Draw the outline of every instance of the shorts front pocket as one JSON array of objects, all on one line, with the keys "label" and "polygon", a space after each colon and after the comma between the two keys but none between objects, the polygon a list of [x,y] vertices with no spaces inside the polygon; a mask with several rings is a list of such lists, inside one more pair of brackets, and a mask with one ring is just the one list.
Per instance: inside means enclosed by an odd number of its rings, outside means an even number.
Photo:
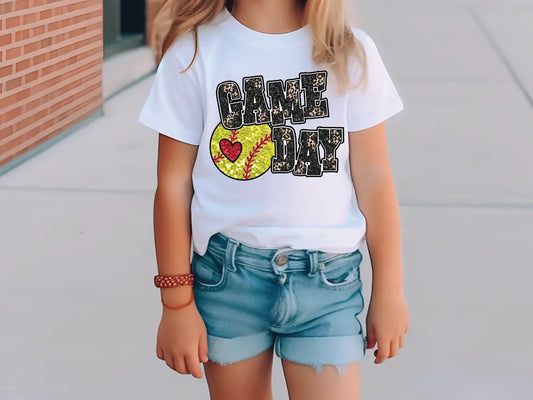
[{"label": "shorts front pocket", "polygon": [[191,263],[191,272],[194,276],[194,286],[200,289],[211,290],[220,290],[225,287],[227,280],[227,272],[224,263],[212,255],[208,251],[202,256],[193,251],[193,255]]},{"label": "shorts front pocket", "polygon": [[341,290],[354,288],[361,285],[360,276],[360,266],[362,259],[362,253],[358,250],[350,253],[344,253],[325,258],[319,261],[319,274],[320,278],[319,283],[322,287]]}]

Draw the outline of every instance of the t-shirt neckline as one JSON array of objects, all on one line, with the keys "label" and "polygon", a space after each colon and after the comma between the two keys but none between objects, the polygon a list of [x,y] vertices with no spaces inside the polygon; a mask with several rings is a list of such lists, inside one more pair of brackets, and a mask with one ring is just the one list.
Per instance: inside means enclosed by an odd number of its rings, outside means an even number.
[{"label": "t-shirt neckline", "polygon": [[221,12],[222,24],[226,26],[237,37],[251,44],[255,44],[264,47],[288,47],[302,45],[302,41],[309,37],[308,35],[309,25],[306,25],[296,30],[284,33],[266,33],[254,30],[243,24],[232,15],[225,6]]}]

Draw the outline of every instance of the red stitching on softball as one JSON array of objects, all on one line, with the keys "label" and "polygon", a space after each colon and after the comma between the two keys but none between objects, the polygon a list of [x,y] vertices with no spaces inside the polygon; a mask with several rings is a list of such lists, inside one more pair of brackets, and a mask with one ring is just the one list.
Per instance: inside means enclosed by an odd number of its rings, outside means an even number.
[{"label": "red stitching on softball", "polygon": [[261,148],[269,141],[271,141],[271,133],[268,133],[267,135],[254,145],[253,149],[250,152],[248,157],[247,158],[243,168],[244,173],[243,174],[243,178],[246,179],[250,179],[251,168],[253,164],[254,160],[258,153]]},{"label": "red stitching on softball", "polygon": [[213,157],[214,162],[216,163],[220,161],[226,157],[219,151],[217,155]]},{"label": "red stitching on softball", "polygon": [[237,137],[239,133],[239,131],[237,130],[231,130],[232,133],[231,134],[229,137],[229,140],[232,142],[237,139]]}]

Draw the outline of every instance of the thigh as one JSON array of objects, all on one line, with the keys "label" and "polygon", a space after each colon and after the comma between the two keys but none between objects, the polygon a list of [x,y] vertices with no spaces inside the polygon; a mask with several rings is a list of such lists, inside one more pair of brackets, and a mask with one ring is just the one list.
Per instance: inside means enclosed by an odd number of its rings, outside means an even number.
[{"label": "thigh", "polygon": [[272,400],[272,390],[271,386],[273,351],[273,346],[254,357],[225,365],[221,365],[210,361],[204,364],[204,370],[209,389],[211,400]]},{"label": "thigh", "polygon": [[334,366],[326,364],[318,373],[314,367],[308,365],[296,363],[282,358],[282,364],[290,400],[359,400],[360,396],[360,362],[349,363],[344,373],[340,375]]}]

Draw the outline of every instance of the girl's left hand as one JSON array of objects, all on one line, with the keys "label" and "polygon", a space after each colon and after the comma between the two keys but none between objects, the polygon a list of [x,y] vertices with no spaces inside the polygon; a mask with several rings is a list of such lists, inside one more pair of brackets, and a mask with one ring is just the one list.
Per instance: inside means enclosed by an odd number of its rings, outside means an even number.
[{"label": "girl's left hand", "polygon": [[367,349],[373,349],[377,341],[378,349],[373,353],[376,357],[374,363],[377,364],[384,362],[387,358],[393,358],[398,352],[399,348],[403,348],[404,336],[408,330],[408,313],[406,301],[402,292],[388,293],[377,292],[372,294],[372,298],[370,303],[366,321],[367,335]]}]

